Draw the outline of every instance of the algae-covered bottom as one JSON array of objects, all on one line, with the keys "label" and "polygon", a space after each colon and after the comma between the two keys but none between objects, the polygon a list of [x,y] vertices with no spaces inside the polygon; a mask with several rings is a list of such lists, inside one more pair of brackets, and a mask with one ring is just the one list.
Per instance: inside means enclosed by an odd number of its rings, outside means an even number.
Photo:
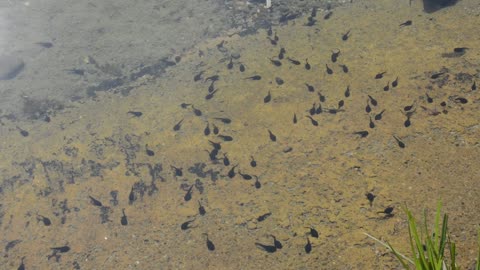
[{"label": "algae-covered bottom", "polygon": [[[453,7],[428,15],[421,13],[417,3],[365,0],[337,9],[325,20],[323,12],[312,19],[300,18],[273,29],[271,37],[266,31],[243,37],[224,37],[198,45],[161,78],[138,80],[127,98],[110,92],[100,93],[94,100],[67,106],[48,122],[4,122],[2,129],[2,195],[1,212],[2,242],[6,248],[0,263],[8,268],[18,267],[23,262],[28,269],[355,269],[392,269],[400,266],[392,254],[365,236],[364,231],[386,241],[408,254],[408,235],[406,218],[401,208],[404,203],[416,214],[426,208],[432,219],[437,200],[442,200],[458,253],[457,261],[465,268],[473,265],[479,218],[479,93],[473,86],[478,74],[478,36],[473,35],[480,20],[472,2],[464,0]],[[466,47],[465,53],[453,53],[454,47]],[[285,48],[284,59],[278,59],[281,48]],[[336,60],[331,52],[339,52]]]}]

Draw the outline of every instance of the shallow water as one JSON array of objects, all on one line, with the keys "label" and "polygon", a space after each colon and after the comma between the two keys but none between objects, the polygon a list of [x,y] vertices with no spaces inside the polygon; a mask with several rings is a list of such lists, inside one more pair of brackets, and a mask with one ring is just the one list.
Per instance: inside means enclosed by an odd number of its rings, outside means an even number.
[{"label": "shallow water", "polygon": [[[466,270],[475,263],[479,203],[479,93],[470,89],[479,71],[476,29],[480,22],[474,1],[465,0],[453,7],[430,14],[422,13],[420,2],[384,1],[366,0],[335,8],[330,19],[324,21],[325,12],[319,12],[315,26],[306,27],[307,15],[273,29],[279,38],[278,45],[271,45],[265,29],[246,36],[226,35],[200,43],[186,53],[160,77],[147,75],[130,83],[128,95],[98,90],[93,98],[72,103],[51,115],[51,122],[3,119],[0,169],[3,175],[1,212],[2,244],[17,243],[4,252],[0,264],[16,269],[23,258],[27,269],[268,269],[399,269],[400,265],[391,253],[365,236],[364,231],[390,243],[408,255],[408,226],[402,207],[405,203],[419,218],[424,208],[432,222],[437,201],[443,201],[443,212],[448,213],[452,240],[457,243],[458,263]],[[343,110],[333,114],[326,111],[312,117],[319,123],[315,127],[306,116],[313,103],[320,104],[318,92],[325,96],[322,109],[335,109],[341,99],[345,102]],[[222,143],[218,159],[226,153],[232,165],[211,161],[206,150],[212,150],[209,140]],[[202,70],[204,77],[219,75],[213,99],[205,100],[210,83],[192,80]],[[273,244],[273,234],[284,247],[271,255],[257,248],[254,243]],[[301,61],[298,66],[284,59],[278,68],[268,60],[277,56],[281,47],[286,49],[285,56]],[[232,136],[234,141],[224,142],[215,135],[203,135],[207,122],[212,130],[215,123],[221,134]],[[307,236],[312,245],[311,253],[305,254],[308,226],[319,231],[319,238]],[[403,126],[406,119],[403,107],[415,103],[410,127]],[[52,248],[66,245],[72,250],[50,258]],[[369,94],[378,102],[370,114],[364,112]],[[258,176],[261,187],[255,188],[255,179],[245,181],[237,172]],[[383,110],[383,117],[370,129],[368,120]],[[455,46],[472,48],[462,55],[450,54]],[[182,103],[192,104],[203,113],[196,117],[191,107],[181,108]],[[191,230],[180,230],[181,223],[194,219]],[[392,217],[379,213],[389,206],[395,207]],[[227,68],[232,53],[239,54],[231,70]],[[205,233],[214,244],[215,251],[207,250]],[[183,168],[183,176],[175,176],[171,166]],[[49,217],[52,224],[45,227],[38,215]],[[332,51],[341,50],[337,63],[331,61]],[[225,125],[214,117],[229,117],[233,122]],[[365,195],[369,191],[376,197],[371,207]],[[237,165],[235,178],[226,176],[233,165]],[[185,201],[184,196],[192,184],[192,200]],[[198,215],[199,201],[205,207],[206,215]],[[123,208],[129,225],[121,225]],[[101,207],[93,205],[89,195],[101,202]],[[245,80],[254,75],[262,76],[260,81]],[[407,20],[413,20],[412,26],[398,27]],[[338,64],[346,64],[350,72],[344,73]],[[353,132],[369,131],[364,139]],[[351,34],[347,41],[340,39],[349,29]],[[315,87],[315,92],[308,92],[305,82]],[[400,149],[393,134],[406,145]],[[325,63],[334,71],[330,76],[325,71]],[[431,79],[431,74],[446,72],[437,79]],[[270,90],[271,101],[264,104],[264,98]],[[21,136],[18,127],[29,132],[27,137]],[[375,75],[384,71],[384,79],[374,79]],[[276,142],[270,140],[268,130],[276,135]],[[304,64],[306,58],[313,68],[306,70]],[[256,167],[250,166],[251,156],[258,162]],[[343,95],[348,85],[351,94],[348,98]],[[143,112],[140,117],[133,116],[129,111]],[[172,129],[183,118],[179,131]],[[146,155],[146,144],[155,155]],[[398,87],[390,85],[398,76]],[[467,99],[467,104],[459,103],[459,97]],[[262,222],[256,218],[270,213]],[[279,86],[275,77],[285,80]],[[239,72],[240,62],[247,69]],[[426,92],[434,100],[428,103]],[[299,122],[292,122],[295,113]],[[223,41],[223,49],[216,48]]]}]

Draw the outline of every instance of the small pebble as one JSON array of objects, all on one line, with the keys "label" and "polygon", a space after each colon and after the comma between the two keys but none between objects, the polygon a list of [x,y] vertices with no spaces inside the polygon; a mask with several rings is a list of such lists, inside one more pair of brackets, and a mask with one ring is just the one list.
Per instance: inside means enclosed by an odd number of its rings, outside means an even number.
[{"label": "small pebble", "polygon": [[286,146],[283,150],[284,153],[287,153],[292,151],[294,149],[292,147],[288,146]]}]

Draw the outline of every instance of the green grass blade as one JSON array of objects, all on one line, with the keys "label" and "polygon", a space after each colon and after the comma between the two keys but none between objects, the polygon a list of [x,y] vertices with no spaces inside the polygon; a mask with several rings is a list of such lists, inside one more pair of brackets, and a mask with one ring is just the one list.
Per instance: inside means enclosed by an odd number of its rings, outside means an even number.
[{"label": "green grass blade", "polygon": [[399,253],[388,243],[388,246],[389,248],[394,254],[400,262],[405,269],[411,269],[406,260],[403,259],[405,258],[401,256],[404,256]]},{"label": "green grass blade", "polygon": [[428,264],[426,260],[425,254],[423,250],[423,245],[418,234],[418,232],[415,220],[411,212],[407,209],[407,215],[409,223],[409,231],[411,240],[413,243],[415,248],[412,247],[413,251],[413,253],[415,256],[414,260],[417,267],[417,269],[429,269]]},{"label": "green grass blade", "polygon": [[451,264],[451,269],[453,270],[457,269],[456,264],[456,248],[455,243],[450,242],[450,240],[449,239],[450,245],[450,249],[449,247],[450,252]]},{"label": "green grass blade", "polygon": [[477,235],[478,233],[478,255],[476,265],[476,270],[480,270],[480,230],[479,228]]},{"label": "green grass blade", "polygon": [[[444,259],[444,255],[445,247],[447,243],[447,238],[448,228],[447,223],[448,225],[448,216],[449,215],[445,214],[443,220],[441,235],[439,246],[439,253],[440,253],[442,257],[442,261]],[[449,243],[449,238],[448,241]]]},{"label": "green grass blade", "polygon": [[[434,234],[435,232],[434,239],[434,244],[436,247],[439,246],[439,242],[437,241],[439,238],[441,234],[439,226],[440,226],[441,208],[442,204],[440,200],[437,205],[437,208],[435,218],[435,223]],[[441,244],[441,239],[440,242]],[[443,254],[442,252],[441,254]]]},{"label": "green grass blade", "polygon": [[[364,232],[365,235],[370,238],[382,245],[388,249],[393,252],[393,248],[389,245],[391,244],[387,244],[380,240],[367,233]],[[403,259],[412,264],[414,264],[414,262],[409,258],[402,254],[398,252],[396,253],[403,258]]]},{"label": "green grass blade", "polygon": [[[426,248],[428,256],[427,261],[430,262],[430,265],[436,266],[440,256],[435,249],[436,246],[435,245],[427,230],[426,235],[427,235],[425,241]],[[438,268],[433,267],[433,269],[437,269]]]}]

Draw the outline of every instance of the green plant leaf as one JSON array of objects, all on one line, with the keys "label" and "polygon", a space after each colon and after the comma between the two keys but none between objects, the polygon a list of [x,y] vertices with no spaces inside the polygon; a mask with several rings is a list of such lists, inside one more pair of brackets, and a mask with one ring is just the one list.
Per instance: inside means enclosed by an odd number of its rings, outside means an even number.
[{"label": "green plant leaf", "polygon": [[476,265],[476,270],[480,270],[480,229],[479,229],[477,234],[478,236],[478,255]]},{"label": "green plant leaf", "polygon": [[428,266],[423,249],[423,245],[418,234],[418,232],[415,220],[411,212],[407,209],[406,209],[408,221],[409,223],[409,232],[413,255],[415,256],[414,259],[417,269],[429,269]]},{"label": "green plant leaf", "polygon": [[405,269],[411,269],[407,261],[403,259],[403,258],[400,253],[398,253],[388,242],[388,246],[390,249],[394,254],[400,262]]},{"label": "green plant leaf", "polygon": [[456,264],[456,259],[455,261],[456,255],[456,248],[455,243],[450,242],[450,239],[449,241],[450,245],[449,243],[450,249],[449,247],[450,252],[451,264],[451,269],[453,270],[457,269]]},{"label": "green plant leaf", "polygon": [[[405,204],[404,209],[407,215],[409,238],[410,246],[413,258],[411,259],[398,252],[388,242],[388,246],[379,240],[367,234],[366,235],[379,242],[391,250],[405,269],[412,269],[410,265],[414,265],[416,270],[457,270],[456,261],[456,245],[450,239],[448,231],[448,215],[444,213],[442,222],[440,224],[441,214],[441,203],[439,201],[435,217],[435,222],[429,231],[428,227],[427,214],[424,210],[423,223],[417,226],[416,220],[411,212]],[[476,270],[480,270],[480,228],[479,231],[479,249]],[[448,265],[445,259],[445,249],[447,245],[450,253],[450,262]]]}]

